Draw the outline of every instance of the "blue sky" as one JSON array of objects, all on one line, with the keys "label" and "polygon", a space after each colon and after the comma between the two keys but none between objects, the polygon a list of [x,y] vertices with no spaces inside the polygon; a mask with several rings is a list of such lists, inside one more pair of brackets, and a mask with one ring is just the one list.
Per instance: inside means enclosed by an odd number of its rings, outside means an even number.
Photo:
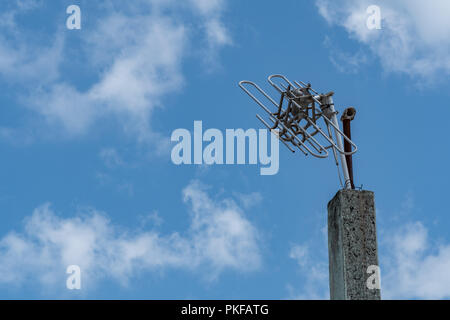
[{"label": "blue sky", "polygon": [[[291,154],[280,144],[280,171],[275,176],[260,176],[258,165],[175,166],[170,159],[170,135],[177,128],[193,129],[194,120],[202,120],[204,128],[260,128],[254,114],[259,110],[236,85],[241,80],[253,80],[266,87],[267,76],[274,73],[309,82],[320,92],[334,91],[336,108],[356,107],[358,114],[353,126],[353,138],[360,148],[354,159],[356,184],[375,192],[383,298],[450,298],[450,239],[447,231],[450,224],[446,200],[448,190],[450,153],[447,140],[450,60],[450,5],[445,1],[364,1],[346,0],[336,4],[330,0],[304,1],[285,0],[275,1],[192,0],[181,3],[170,0],[139,0],[127,5],[120,1],[69,1],[9,0],[0,3],[0,140],[1,156],[0,177],[0,298],[213,299],[328,299],[328,269],[326,223],[326,205],[340,187],[332,159],[320,160]],[[82,271],[82,290],[66,290],[66,266],[79,264]],[[66,29],[66,7],[79,4],[82,14],[82,30]],[[382,30],[368,30],[366,8],[373,3],[381,8]]]}]

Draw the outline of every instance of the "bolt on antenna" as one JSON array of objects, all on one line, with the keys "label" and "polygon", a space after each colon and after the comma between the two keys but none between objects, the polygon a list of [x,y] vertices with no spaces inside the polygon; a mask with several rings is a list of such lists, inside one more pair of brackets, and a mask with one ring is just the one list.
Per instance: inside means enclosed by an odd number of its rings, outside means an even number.
[{"label": "bolt on antenna", "polygon": [[[354,118],[345,117],[346,121],[344,125],[346,132],[341,131],[337,118],[337,112],[334,106],[333,98],[334,93],[320,94],[312,88],[311,84],[300,81],[292,82],[283,75],[276,74],[268,77],[268,82],[280,96],[278,103],[268,94],[256,84],[250,81],[239,81],[240,88],[253,99],[265,112],[268,116],[267,120],[258,114],[256,116],[291,152],[300,151],[306,156],[311,155],[317,158],[328,158],[330,149],[333,155],[339,171],[339,158],[346,189],[354,189],[353,174],[349,169],[348,163],[352,171],[351,156],[357,151],[357,147],[350,137],[350,121]],[[351,112],[346,109],[346,113],[353,112],[353,116],[356,111],[352,108]],[[320,123],[326,126],[325,130],[321,129]],[[268,108],[267,103],[272,106]]]}]

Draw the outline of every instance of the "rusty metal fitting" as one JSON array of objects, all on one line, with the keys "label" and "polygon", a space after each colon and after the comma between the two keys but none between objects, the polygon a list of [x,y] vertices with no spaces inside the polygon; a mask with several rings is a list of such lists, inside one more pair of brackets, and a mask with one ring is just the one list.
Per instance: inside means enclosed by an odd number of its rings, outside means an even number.
[{"label": "rusty metal fitting", "polygon": [[345,109],[341,117],[341,121],[343,122],[345,120],[350,120],[350,121],[354,120],[354,119],[356,115],[356,109],[352,107],[348,107],[350,108]]}]

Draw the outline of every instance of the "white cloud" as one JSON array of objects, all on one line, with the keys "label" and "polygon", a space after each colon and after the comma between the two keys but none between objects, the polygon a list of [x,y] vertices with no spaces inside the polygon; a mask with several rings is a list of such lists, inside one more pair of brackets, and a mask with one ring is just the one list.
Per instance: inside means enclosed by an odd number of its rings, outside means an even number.
[{"label": "white cloud", "polygon": [[54,40],[53,44],[47,47],[30,47],[25,40],[21,40],[15,43],[2,34],[0,37],[0,75],[4,77],[10,83],[19,83],[23,85],[29,85],[32,83],[46,84],[53,81],[59,77],[59,71],[58,66],[62,59],[62,55],[64,43],[63,38],[59,36]]},{"label": "white cloud", "polygon": [[[450,73],[450,18],[450,2],[446,0],[437,0],[430,2],[418,0],[399,0],[395,1],[383,0],[346,0],[337,2],[329,0],[316,0],[316,4],[321,15],[327,20],[330,25],[336,25],[345,28],[351,38],[355,39],[370,48],[373,53],[378,56],[385,71],[405,73],[414,76],[429,77],[443,72],[446,74]],[[368,15],[365,9],[374,4],[381,8],[382,30],[369,30],[366,25]]]},{"label": "white cloud", "polygon": [[385,244],[387,252],[386,256],[384,257],[385,263],[384,269],[381,270],[382,286],[382,294],[384,299],[450,299],[450,244],[442,244],[436,245],[431,242],[428,236],[428,231],[423,224],[419,222],[414,222],[406,225],[389,236]]},{"label": "white cloud", "polygon": [[195,244],[195,254],[200,260],[207,261],[217,272],[226,267],[244,270],[252,270],[256,268],[260,265],[260,258],[258,244],[259,236],[256,230],[250,222],[245,218],[241,209],[233,200],[227,199],[218,203],[209,198],[203,186],[198,182],[193,182],[183,190],[184,201],[191,204],[192,218],[191,230]]},{"label": "white cloud", "polygon": [[304,245],[296,245],[291,248],[291,250],[289,256],[292,259],[296,260],[299,266],[303,267],[307,265],[308,259],[309,250],[308,246]]},{"label": "white cloud", "polygon": [[223,25],[218,19],[215,19],[207,21],[206,26],[207,33],[208,39],[210,43],[216,46],[222,46],[232,44],[232,41],[229,35],[227,30]]},{"label": "white cloud", "polygon": [[216,15],[220,12],[223,7],[224,3],[224,0],[190,0],[190,1],[199,12],[203,15],[207,16]]},{"label": "white cloud", "polygon": [[[203,37],[209,44],[209,51],[214,53],[217,49],[232,42],[221,20],[221,15],[224,5],[224,1],[191,1],[182,5],[175,1],[146,0],[119,4],[126,9],[120,10],[114,5],[119,2],[111,1],[101,10],[102,16],[97,16],[95,26],[79,40],[81,49],[78,53],[85,54],[98,79],[82,91],[61,73],[62,62],[68,63],[63,38],[67,30],[58,31],[53,44],[47,47],[26,41],[28,36],[15,25],[13,14],[7,30],[13,41],[1,41],[0,50],[0,72],[6,80],[17,79],[23,84],[22,89],[26,89],[28,98],[24,103],[30,108],[41,115],[50,124],[61,128],[71,136],[86,134],[101,119],[107,119],[111,116],[121,124],[126,132],[136,136],[140,142],[154,142],[160,135],[152,131],[151,116],[155,109],[164,105],[163,100],[168,95],[179,93],[185,83],[181,65],[198,40],[196,37]],[[31,8],[34,1],[18,1],[16,5]],[[188,18],[191,13],[201,16],[193,25]],[[199,36],[192,31],[197,28],[205,31]]]},{"label": "white cloud", "polygon": [[311,256],[310,251],[310,246],[305,244],[297,244],[292,246],[289,255],[291,259],[295,260],[299,267],[303,280],[303,285],[299,293],[299,288],[294,289],[291,283],[286,286],[289,293],[289,299],[304,300],[320,300],[329,299],[328,278],[328,261],[322,258],[325,256],[321,253],[319,258],[318,255],[322,250],[314,250],[314,257]]},{"label": "white cloud", "polygon": [[262,195],[258,192],[254,192],[247,194],[235,192],[232,194],[234,194],[239,201],[239,202],[243,207],[243,208],[247,209],[257,205],[261,203],[263,199]]},{"label": "white cloud", "polygon": [[[161,106],[161,100],[166,94],[178,92],[184,82],[180,67],[185,47],[186,32],[183,26],[169,19],[162,17],[129,17],[117,14],[112,17],[101,21],[97,31],[92,32],[88,40],[96,43],[87,49],[97,62],[103,61],[105,70],[101,75],[99,81],[91,86],[87,91],[81,92],[72,85],[57,83],[53,85],[44,93],[38,92],[30,98],[30,103],[34,110],[45,116],[47,120],[61,124],[68,133],[75,135],[86,133],[93,123],[106,115],[113,115],[124,125],[124,129],[137,137],[142,142],[148,142],[154,136],[150,127],[150,115],[156,107]],[[117,33],[124,35],[116,37]]]},{"label": "white cloud", "polygon": [[330,60],[337,70],[343,73],[353,74],[358,72],[361,65],[367,63],[368,59],[367,55],[361,50],[360,50],[355,53],[349,53],[344,51],[335,45],[328,36],[326,36],[324,42],[325,47],[328,49],[329,57]]},{"label": "white cloud", "polygon": [[96,281],[105,277],[115,279],[124,284],[137,273],[162,270],[173,268],[194,271],[200,268],[206,268],[210,279],[216,278],[223,269],[230,269],[241,271],[251,271],[259,267],[260,261],[257,231],[245,217],[241,209],[231,199],[217,200],[211,199],[199,182],[193,182],[183,190],[183,199],[190,206],[191,222],[189,229],[182,236],[179,232],[163,235],[154,230],[148,231],[127,230],[112,223],[105,214],[93,209],[86,210],[72,218],[64,218],[56,215],[48,203],[39,207],[26,219],[24,229],[21,233],[12,232],[0,239],[0,284],[20,284],[33,279],[46,286],[63,288],[65,284],[65,271],[67,266],[73,264],[81,266],[83,286],[88,289],[95,285]]},{"label": "white cloud", "polygon": [[205,67],[207,72],[214,70],[219,65],[217,62],[218,50],[225,46],[234,44],[233,43],[232,39],[227,29],[224,25],[222,19],[222,15],[225,9],[226,0],[190,0],[189,3],[191,3],[194,9],[201,18],[202,24],[201,30],[202,29],[206,36],[207,49],[202,47],[201,55],[205,62]]}]

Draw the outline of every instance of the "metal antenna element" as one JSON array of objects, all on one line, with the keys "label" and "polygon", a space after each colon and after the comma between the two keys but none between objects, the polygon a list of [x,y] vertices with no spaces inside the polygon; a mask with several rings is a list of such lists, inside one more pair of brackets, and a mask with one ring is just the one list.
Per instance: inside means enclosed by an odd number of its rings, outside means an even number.
[{"label": "metal antenna element", "polygon": [[[328,150],[332,150],[337,165],[339,165],[338,158],[339,157],[345,181],[345,189],[352,189],[352,183],[347,165],[346,156],[351,156],[357,151],[357,147],[345,133],[340,130],[332,97],[335,93],[320,94],[312,88],[310,84],[299,81],[292,82],[282,75],[275,74],[268,77],[269,84],[281,95],[278,103],[255,83],[250,81],[242,81],[238,84],[269,116],[267,121],[257,114],[256,116],[271,132],[275,134],[284,145],[292,152],[299,150],[305,155],[311,155],[318,158],[327,158],[329,154]],[[320,121],[326,125],[326,132],[319,125]],[[273,113],[266,103],[272,104],[275,108]],[[348,146],[344,150],[343,139]]]}]

